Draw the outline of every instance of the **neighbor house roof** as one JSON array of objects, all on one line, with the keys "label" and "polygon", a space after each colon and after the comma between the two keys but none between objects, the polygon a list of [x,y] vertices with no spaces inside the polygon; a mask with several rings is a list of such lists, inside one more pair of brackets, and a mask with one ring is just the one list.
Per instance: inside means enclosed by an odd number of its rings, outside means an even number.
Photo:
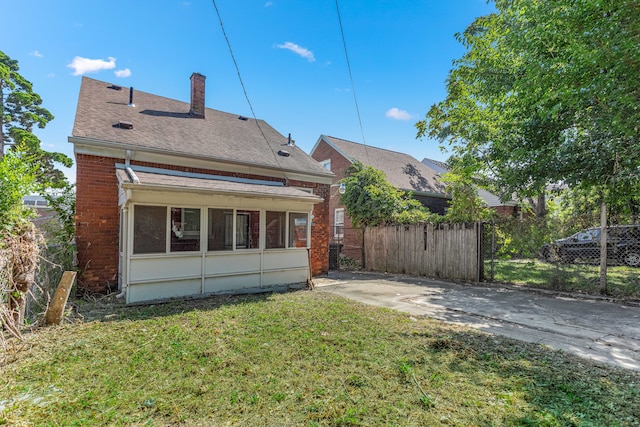
[{"label": "neighbor house roof", "polygon": [[[506,202],[501,201],[499,196],[492,193],[484,189],[476,187],[477,192],[479,197],[485,202],[488,207],[507,206],[516,206],[517,202],[511,200]],[[446,164],[442,162],[433,159],[423,158],[422,163],[433,169],[440,174],[448,172],[449,170]]]},{"label": "neighbor house roof", "polygon": [[[236,164],[303,173],[311,176],[328,177],[334,176],[294,144],[288,145],[288,139],[262,120],[257,120],[208,108],[205,109],[205,119],[191,116],[189,103],[135,90],[132,99],[133,106],[129,105],[130,89],[83,76],[71,142],[136,150]],[[189,83],[185,78],[185,88]]]},{"label": "neighbor house roof", "polygon": [[403,190],[408,190],[418,194],[448,196],[445,190],[445,186],[439,182],[436,172],[408,154],[369,146],[321,134],[316,146],[323,140],[351,162],[357,161],[375,168],[384,172],[388,180],[393,186]]}]

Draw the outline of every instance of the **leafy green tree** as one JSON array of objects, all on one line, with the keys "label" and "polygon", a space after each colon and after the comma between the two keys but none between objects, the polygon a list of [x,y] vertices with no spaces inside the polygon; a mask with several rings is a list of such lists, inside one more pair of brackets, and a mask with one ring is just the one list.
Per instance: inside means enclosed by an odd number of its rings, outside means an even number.
[{"label": "leafy green tree", "polygon": [[23,205],[23,197],[31,193],[36,187],[35,177],[32,164],[23,153],[11,151],[0,159],[0,329],[6,329],[15,336],[19,336],[19,327],[23,321],[26,301],[25,296],[32,281],[35,265],[37,259],[39,239],[34,226],[28,219],[33,216],[33,211]]},{"label": "leafy green tree", "polygon": [[366,166],[359,162],[355,162],[347,169],[346,176],[342,181],[345,185],[345,193],[340,196],[341,203],[345,205],[346,212],[350,217],[354,226],[373,226],[386,223],[400,222],[405,223],[425,221],[431,216],[426,209],[417,201],[404,192],[394,187],[388,182],[384,173],[370,166]]},{"label": "leafy green tree", "polygon": [[450,201],[448,210],[445,216],[445,220],[451,222],[466,222],[485,221],[491,219],[493,212],[487,207],[485,202],[478,195],[477,185],[474,180],[463,174],[459,174],[452,172],[447,172],[442,177],[442,182],[445,183],[447,192],[451,194],[452,200]]},{"label": "leafy green tree", "polygon": [[[497,12],[486,17],[479,18],[457,37],[468,50],[455,64],[447,82],[448,98],[430,109],[425,120],[418,123],[418,136],[440,137],[454,146],[454,151],[459,157],[473,160],[479,171],[494,179],[507,191],[514,191],[523,196],[542,195],[548,183],[563,182],[576,189],[596,189],[600,196],[602,239],[601,262],[601,289],[606,289],[606,206],[626,201],[638,187],[640,163],[640,81],[637,77],[640,71],[640,2],[624,0],[576,0],[571,2],[556,0],[495,0]],[[539,203],[539,212],[545,214],[544,203]]]},{"label": "leafy green tree", "polygon": [[37,187],[33,167],[31,161],[25,161],[24,154],[13,152],[9,152],[0,159],[0,237],[11,234],[14,227],[18,224],[29,219],[34,213],[23,204],[23,198],[33,192]]},{"label": "leafy green tree", "polygon": [[35,127],[44,128],[54,117],[48,110],[41,106],[42,100],[40,96],[33,91],[33,85],[19,73],[18,61],[12,59],[0,50],[0,117],[2,121],[0,128],[0,157],[6,152],[5,147],[10,146],[12,150],[19,151],[27,154],[26,158],[36,167],[36,176],[38,183],[46,187],[63,187],[66,180],[62,171],[56,168],[58,164],[68,167],[72,166],[72,160],[66,155],[56,152],[49,152],[41,148],[41,142],[32,132]]},{"label": "leafy green tree", "polygon": [[[523,197],[538,197],[549,183],[562,181],[574,188],[600,188],[599,193],[611,203],[618,199],[625,199],[637,185],[640,162],[639,126],[640,120],[640,82],[637,76],[640,72],[640,36],[639,3],[620,0],[601,2],[596,0],[558,1],[516,0],[496,0],[496,13],[479,18],[456,38],[468,49],[463,57],[456,61],[447,81],[448,98],[430,108],[425,120],[417,124],[419,137],[430,136],[451,144],[455,156],[472,161],[475,169],[495,181],[505,195],[514,192]],[[544,203],[540,203],[540,213],[545,214]]]}]

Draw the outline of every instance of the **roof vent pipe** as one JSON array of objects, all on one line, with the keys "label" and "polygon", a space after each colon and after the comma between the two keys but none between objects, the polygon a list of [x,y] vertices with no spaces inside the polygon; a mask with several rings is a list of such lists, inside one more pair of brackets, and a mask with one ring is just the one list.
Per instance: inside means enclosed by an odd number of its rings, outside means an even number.
[{"label": "roof vent pipe", "polygon": [[295,145],[295,141],[291,139],[291,133],[289,133],[288,136],[288,141],[287,145],[289,146],[293,146]]},{"label": "roof vent pipe", "polygon": [[135,105],[133,103],[133,87],[130,87],[129,102],[128,106],[131,107],[135,107]]}]

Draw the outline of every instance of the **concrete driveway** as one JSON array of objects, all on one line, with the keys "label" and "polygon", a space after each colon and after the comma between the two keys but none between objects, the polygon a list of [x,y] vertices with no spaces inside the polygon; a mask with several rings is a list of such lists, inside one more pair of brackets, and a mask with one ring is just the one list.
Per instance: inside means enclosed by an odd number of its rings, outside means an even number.
[{"label": "concrete driveway", "polygon": [[331,272],[328,277],[314,278],[317,291],[331,293],[368,304],[395,309],[412,314],[470,326],[489,333],[541,344],[575,354],[579,356],[629,369],[640,370],[640,304],[610,302],[597,298],[580,298],[567,295],[519,290],[511,287],[482,287],[431,280],[424,278],[389,274],[352,272]]}]

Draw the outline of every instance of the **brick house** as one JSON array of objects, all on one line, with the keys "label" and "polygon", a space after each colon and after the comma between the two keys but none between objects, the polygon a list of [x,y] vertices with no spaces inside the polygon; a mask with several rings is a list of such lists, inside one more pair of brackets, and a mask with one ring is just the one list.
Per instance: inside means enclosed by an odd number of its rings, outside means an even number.
[{"label": "brick house", "polygon": [[81,85],[74,126],[69,142],[73,143],[77,169],[76,192],[76,236],[81,287],[96,292],[118,289],[127,303],[220,293],[265,291],[289,284],[305,282],[310,275],[325,274],[328,269],[329,219],[329,188],[334,176],[266,122],[205,108],[205,77],[195,72],[191,77],[191,102],[182,102],[84,77]]},{"label": "brick house", "polygon": [[339,203],[339,192],[338,183],[344,176],[345,171],[354,161],[359,161],[365,165],[371,166],[384,172],[389,182],[395,187],[412,193],[412,197],[418,200],[433,213],[444,214],[451,196],[445,192],[444,185],[438,181],[436,172],[411,156],[406,154],[369,146],[321,134],[311,152],[311,156],[326,168],[335,174],[331,187],[329,208],[330,243],[340,243],[350,258],[359,258],[358,249],[362,244],[362,235],[360,230],[353,229],[351,220],[345,213],[344,206]]}]

